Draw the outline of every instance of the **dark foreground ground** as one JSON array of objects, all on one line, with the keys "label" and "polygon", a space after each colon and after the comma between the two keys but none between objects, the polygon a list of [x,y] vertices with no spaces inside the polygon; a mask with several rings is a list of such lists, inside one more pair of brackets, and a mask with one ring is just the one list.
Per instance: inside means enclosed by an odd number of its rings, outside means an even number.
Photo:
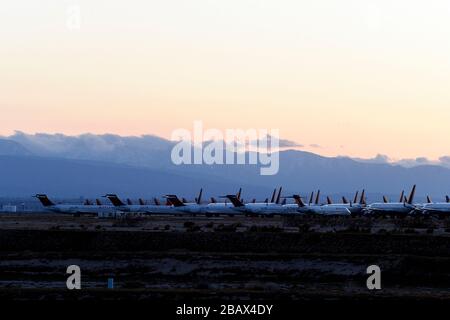
[{"label": "dark foreground ground", "polygon": [[[150,300],[203,301],[216,300],[227,301],[250,300],[254,301],[367,300],[385,301],[398,300],[443,301],[450,298],[450,220],[416,218],[398,219],[340,218],[324,218],[306,217],[293,219],[281,218],[268,219],[237,217],[233,218],[169,217],[131,218],[119,220],[104,220],[93,217],[78,217],[36,214],[0,216],[0,300]],[[70,265],[79,265],[82,271],[82,291],[70,291],[66,289],[66,268]],[[382,290],[375,292],[366,288],[367,267],[374,264],[380,266],[382,273]],[[107,289],[107,278],[114,278],[115,289]]]}]

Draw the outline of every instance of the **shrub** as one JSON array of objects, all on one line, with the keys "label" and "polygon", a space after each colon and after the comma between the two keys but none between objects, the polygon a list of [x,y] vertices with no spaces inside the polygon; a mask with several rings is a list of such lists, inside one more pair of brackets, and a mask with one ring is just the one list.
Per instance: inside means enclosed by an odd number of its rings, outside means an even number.
[{"label": "shrub", "polygon": [[184,228],[190,228],[194,226],[195,224],[195,223],[191,221],[188,221],[184,222]]}]

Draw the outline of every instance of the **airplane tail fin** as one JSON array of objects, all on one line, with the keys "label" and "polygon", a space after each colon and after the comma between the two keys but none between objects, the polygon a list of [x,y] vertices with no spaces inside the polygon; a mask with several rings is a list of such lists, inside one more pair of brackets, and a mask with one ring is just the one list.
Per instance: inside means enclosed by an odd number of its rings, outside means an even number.
[{"label": "airplane tail fin", "polygon": [[327,204],[331,205],[333,203],[330,197],[328,195],[327,197]]},{"label": "airplane tail fin", "polygon": [[199,204],[201,204],[203,191],[203,188],[201,188],[198,196],[196,199],[196,203]]},{"label": "airplane tail fin", "polygon": [[153,200],[155,205],[157,206],[161,205],[160,201],[158,200],[160,199],[154,198]]},{"label": "airplane tail fin", "polygon": [[145,201],[144,200],[140,198],[139,201],[139,205],[143,206],[144,204],[145,206]]},{"label": "airplane tail fin", "polygon": [[298,206],[301,207],[305,207],[305,205],[303,201],[299,195],[293,195],[292,197],[295,201]]},{"label": "airplane tail fin", "polygon": [[227,198],[232,203],[234,207],[243,207],[244,205],[241,201],[236,195],[227,195],[222,198]]},{"label": "airplane tail fin", "polygon": [[271,200],[271,203],[274,203],[275,201],[275,200],[277,189],[274,189]]},{"label": "airplane tail fin", "polygon": [[362,205],[366,205],[365,190],[364,188],[361,194],[360,203]]},{"label": "airplane tail fin", "polygon": [[320,200],[320,190],[318,190],[315,201],[315,204],[318,205]]},{"label": "airplane tail fin", "polygon": [[93,205],[93,203],[88,199],[87,198],[84,202],[84,205],[89,206],[89,205]]},{"label": "airplane tail fin", "polygon": [[358,200],[359,191],[356,191],[354,198],[353,203],[356,204]]},{"label": "airplane tail fin", "polygon": [[34,196],[41,202],[44,207],[48,207],[56,205],[46,196],[48,195],[42,194],[38,194]]},{"label": "airplane tail fin", "polygon": [[389,199],[384,195],[383,196],[383,202],[385,203],[389,203]]},{"label": "airplane tail fin", "polygon": [[113,194],[108,194],[104,196],[104,197],[108,198],[113,205],[117,207],[118,207],[126,205],[119,199],[117,195]]},{"label": "airplane tail fin", "polygon": [[399,202],[403,202],[404,196],[404,190],[402,190],[400,197],[400,198]]},{"label": "airplane tail fin", "polygon": [[284,198],[281,204],[284,206],[284,204],[285,206],[287,202],[286,198]]},{"label": "airplane tail fin", "polygon": [[427,203],[432,203],[431,197],[427,195]]},{"label": "airplane tail fin", "polygon": [[278,194],[276,201],[276,204],[280,204],[282,190],[282,186],[281,188],[280,186]]},{"label": "airplane tail fin", "polygon": [[213,197],[210,198],[211,203],[217,203],[216,199]]},{"label": "airplane tail fin", "polygon": [[409,196],[407,203],[411,205],[412,204],[413,204],[415,193],[416,189],[416,185],[414,185]]},{"label": "airplane tail fin", "polygon": [[133,204],[131,200],[129,199],[127,199],[127,205],[132,205]]},{"label": "airplane tail fin", "polygon": [[449,203],[450,203],[450,198],[447,194],[446,196],[446,202]]},{"label": "airplane tail fin", "polygon": [[183,198],[183,202],[175,195],[166,195],[165,197],[170,204],[176,207],[181,207],[185,206],[186,199]]},{"label": "airplane tail fin", "polygon": [[345,196],[343,196],[342,199],[343,204],[348,204],[349,203]]},{"label": "airplane tail fin", "polygon": [[102,205],[101,201],[98,199],[96,199],[96,205],[100,206],[101,205]]},{"label": "airplane tail fin", "polygon": [[242,189],[241,187],[236,195],[237,199],[240,200],[241,200],[241,197]]},{"label": "airplane tail fin", "polygon": [[308,202],[310,206],[312,204],[314,196],[314,190],[313,193],[312,191],[309,199],[309,202]]}]

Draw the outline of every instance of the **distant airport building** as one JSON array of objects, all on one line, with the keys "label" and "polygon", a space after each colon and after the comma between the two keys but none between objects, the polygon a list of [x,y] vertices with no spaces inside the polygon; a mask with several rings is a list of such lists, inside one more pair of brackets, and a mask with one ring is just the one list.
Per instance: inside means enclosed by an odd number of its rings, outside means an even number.
[{"label": "distant airport building", "polygon": [[99,212],[97,215],[98,218],[118,218],[122,217],[122,213],[120,212]]},{"label": "distant airport building", "polygon": [[17,211],[17,206],[13,205],[3,205],[1,211],[5,213],[16,213]]}]

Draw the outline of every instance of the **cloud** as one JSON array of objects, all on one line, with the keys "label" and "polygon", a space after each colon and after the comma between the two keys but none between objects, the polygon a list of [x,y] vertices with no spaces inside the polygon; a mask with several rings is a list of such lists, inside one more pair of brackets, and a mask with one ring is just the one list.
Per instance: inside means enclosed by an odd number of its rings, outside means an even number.
[{"label": "cloud", "polygon": [[374,163],[389,163],[390,161],[390,160],[389,156],[382,154],[378,154],[373,158],[372,157],[371,162]]},{"label": "cloud", "polygon": [[[278,138],[278,142],[279,146],[280,149],[287,148],[302,148],[305,146],[304,145],[291,140]],[[266,146],[271,145],[271,142],[274,137],[270,135],[266,135],[266,136],[257,140],[250,141],[249,144],[251,146]]]},{"label": "cloud", "polygon": [[450,165],[450,156],[443,156],[439,158],[439,160],[441,163]]},{"label": "cloud", "polygon": [[367,159],[361,158],[351,158],[354,160],[359,162],[381,164],[386,164],[397,165],[408,168],[427,165],[432,165],[441,166],[445,167],[450,168],[450,156],[443,156],[438,159],[440,160],[431,160],[426,157],[408,158],[397,160],[393,159],[386,155],[379,154],[372,158]]},{"label": "cloud", "polygon": [[362,158],[353,158],[353,160],[355,160],[359,162],[369,163],[378,164],[384,164],[391,163],[391,159],[386,155],[381,154],[377,154],[374,158],[370,158],[366,159]]},{"label": "cloud", "polygon": [[[70,136],[62,134],[50,134],[44,133],[28,134],[17,130],[13,135],[0,138],[16,142],[32,154],[40,156],[62,157],[66,158],[111,161],[144,165],[149,162],[156,161],[162,161],[167,151],[171,149],[176,142],[167,140],[153,135],[131,136],[121,136],[113,134],[105,134],[99,135],[87,133],[76,136]],[[352,158],[353,160],[365,163],[398,165],[409,168],[424,165],[435,165],[450,168],[450,155],[441,156],[438,160],[431,160],[426,157],[408,158],[397,160],[383,154],[378,154],[372,158]],[[245,147],[255,147],[259,145],[262,149],[271,142],[272,136],[268,135],[264,137],[250,142],[245,145],[238,146],[238,149],[245,150]],[[279,139],[279,149],[283,150],[291,148],[302,148],[306,145],[287,139]],[[312,148],[321,148],[320,145],[312,143],[305,146]]]},{"label": "cloud", "polygon": [[279,144],[280,148],[303,148],[304,146],[303,144],[297,143],[297,142],[285,139],[280,139]]},{"label": "cloud", "polygon": [[113,152],[121,148],[154,149],[165,149],[173,143],[160,137],[150,135],[134,136],[122,136],[111,134],[96,135],[88,133],[75,136],[69,136],[62,134],[49,134],[43,133],[29,134],[17,131],[6,139],[18,142],[31,150],[35,150],[39,154],[57,154],[93,152],[95,153],[108,152]]},{"label": "cloud", "polygon": [[419,164],[427,164],[431,163],[431,161],[425,157],[419,157],[414,160]]},{"label": "cloud", "polygon": [[[270,135],[266,135],[259,139],[242,141],[243,140],[234,140],[236,149],[241,152],[251,150],[256,150],[257,148],[260,150],[264,150],[271,147],[272,141],[275,137]],[[291,140],[285,139],[278,139],[277,144],[278,142],[278,149],[297,148],[303,148],[304,145]],[[228,147],[226,140],[206,140],[201,143],[203,147],[209,146],[212,142],[218,145],[222,144],[223,149]]]},{"label": "cloud", "polygon": [[58,157],[74,159],[86,160],[109,161],[121,163],[126,163],[138,165],[145,165],[161,158],[171,149],[173,142],[167,140],[162,138],[150,135],[134,136],[122,136],[111,134],[105,134],[99,135],[87,133],[76,136],[69,136],[62,134],[47,134],[43,133],[29,134],[18,131],[6,139],[18,143],[34,154],[39,156],[50,157]]},{"label": "cloud", "polygon": [[394,163],[405,167],[414,167],[422,165],[437,165],[439,164],[435,161],[432,161],[425,157],[417,157],[416,159],[412,158],[402,159],[398,161],[397,161]]},{"label": "cloud", "polygon": [[450,168],[450,156],[443,156],[439,158],[439,163],[440,165],[445,167]]}]

